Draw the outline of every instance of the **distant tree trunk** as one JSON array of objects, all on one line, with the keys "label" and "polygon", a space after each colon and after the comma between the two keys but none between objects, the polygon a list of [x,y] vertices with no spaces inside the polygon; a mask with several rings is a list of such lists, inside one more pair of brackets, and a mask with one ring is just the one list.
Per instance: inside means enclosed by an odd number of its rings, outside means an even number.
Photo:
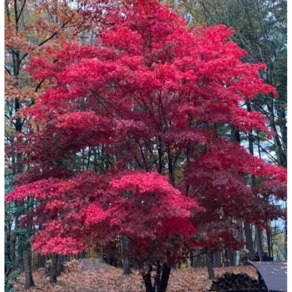
[{"label": "distant tree trunk", "polygon": [[286,111],[285,113],[286,107],[282,104],[278,102],[277,104],[276,102],[276,108],[278,116],[278,124],[281,132],[281,136],[282,148],[281,146],[282,152],[282,156],[281,154],[282,160],[278,159],[279,162],[282,166],[287,168],[287,132],[286,115]]},{"label": "distant tree trunk", "polygon": [[128,275],[132,273],[130,267],[129,259],[127,257],[123,259],[123,273],[126,275]]},{"label": "distant tree trunk", "polygon": [[[254,148],[253,137],[252,132],[249,132],[248,137],[248,146],[250,154],[254,155]],[[255,176],[253,175],[251,175],[251,188],[253,189],[256,185]],[[246,102],[246,104],[248,112],[251,112],[252,110],[251,104],[250,102]],[[257,246],[258,253],[260,254],[260,258],[262,256],[261,253],[260,249],[259,251],[259,246]],[[255,227],[256,232],[257,234],[257,227]],[[260,239],[259,236],[258,239]],[[251,232],[250,235],[251,237]],[[249,233],[249,230],[248,231]]]},{"label": "distant tree trunk", "polygon": [[195,252],[194,250],[191,254],[191,264],[193,268],[199,267],[203,267],[205,266],[204,262],[204,258],[201,254],[200,256],[201,251],[199,247],[196,247]]},{"label": "distant tree trunk", "polygon": [[268,256],[271,257],[272,257],[272,251],[271,236],[271,231],[267,230],[266,229],[267,244],[268,252]]},{"label": "distant tree trunk", "polygon": [[103,262],[104,260],[104,251],[103,247],[100,247],[99,252],[99,257]]},{"label": "distant tree trunk", "polygon": [[234,266],[234,255],[233,251],[229,248],[225,250],[225,266]]},{"label": "distant tree trunk", "polygon": [[225,249],[224,252],[224,262],[222,264],[223,267],[226,267],[231,266],[232,256],[232,251],[229,249]]},{"label": "distant tree trunk", "polygon": [[20,266],[20,273],[23,273],[25,271],[24,264],[24,255],[23,251],[19,251],[18,258],[19,258]]},{"label": "distant tree trunk", "polygon": [[[257,250],[260,262],[261,261],[263,260],[262,253],[262,241],[261,232],[258,226],[255,226],[256,240]],[[250,154],[254,155],[254,146],[252,132],[249,132],[248,136],[249,150]],[[251,175],[251,186],[252,190],[256,185],[255,175],[254,177],[254,175]],[[247,109],[250,113],[252,110],[252,108],[250,102],[246,102]]]},{"label": "distant tree trunk", "polygon": [[52,284],[57,282],[57,255],[53,254],[55,255],[52,255],[52,265],[50,271],[50,283]]},{"label": "distant tree trunk", "polygon": [[260,262],[261,261],[263,261],[263,257],[262,253],[263,251],[262,242],[262,238],[260,229],[257,225],[255,228],[256,236],[256,238],[257,250]]},{"label": "distant tree trunk", "polygon": [[237,237],[239,242],[243,242],[244,241],[243,230],[243,223],[241,219],[238,219],[237,222],[239,228],[238,233],[238,237]]},{"label": "distant tree trunk", "polygon": [[246,247],[250,252],[253,256],[255,252],[254,250],[253,243],[253,242],[251,226],[249,223],[244,222],[244,228],[246,240],[245,239],[246,243]]},{"label": "distant tree trunk", "polygon": [[63,256],[61,255],[57,255],[57,273],[56,271],[57,277],[60,276],[60,275],[63,270]]},{"label": "distant tree trunk", "polygon": [[[21,236],[15,234],[14,239],[13,241],[15,250],[15,254],[17,258],[19,263],[20,273],[26,272],[25,271],[24,262],[24,258],[25,256],[23,250],[27,243],[25,239]],[[19,217],[23,214],[24,206],[24,202],[22,201],[17,201],[19,202],[15,202],[15,208],[18,210],[22,210],[16,215],[15,222],[15,226],[19,227]],[[16,173],[15,171],[14,175],[21,172],[21,168],[18,167]],[[17,159],[21,159],[19,157],[21,156],[17,155]]]},{"label": "distant tree trunk", "polygon": [[31,254],[31,250],[30,248],[23,252],[23,262],[25,277],[25,289],[28,289],[34,286],[35,285],[34,282],[32,274],[32,265],[31,261],[32,257]]},{"label": "distant tree trunk", "polygon": [[206,256],[206,264],[208,272],[209,279],[211,280],[215,278],[215,275],[213,265],[211,259],[211,255],[209,254],[204,255]]},{"label": "distant tree trunk", "polygon": [[128,250],[129,240],[124,236],[122,236],[122,243],[123,263],[123,270],[125,275],[127,275],[131,274],[130,263],[129,264],[129,259],[126,254]]},{"label": "distant tree trunk", "polygon": [[[286,143],[287,131],[285,119],[285,113],[283,113],[283,109],[279,108],[278,109],[278,115],[279,113],[278,119],[275,115],[273,111],[274,110],[273,106],[271,110],[270,108],[270,117],[271,123],[270,123],[272,130],[277,134],[273,137],[275,148],[275,150],[277,158],[278,163],[284,167],[287,167],[287,148]],[[277,124],[280,125],[280,130],[282,135],[286,135],[286,136],[282,138],[279,133],[279,130],[277,130]]]},{"label": "distant tree trunk", "polygon": [[196,259],[195,255],[195,251],[191,251],[190,254],[190,266],[194,268],[195,266]]},{"label": "distant tree trunk", "polygon": [[43,268],[45,267],[46,257],[46,256],[39,254],[38,253],[38,258],[37,267],[39,268]]},{"label": "distant tree trunk", "polygon": [[216,267],[221,267],[221,253],[222,252],[218,251],[214,253],[213,256],[213,266]]}]

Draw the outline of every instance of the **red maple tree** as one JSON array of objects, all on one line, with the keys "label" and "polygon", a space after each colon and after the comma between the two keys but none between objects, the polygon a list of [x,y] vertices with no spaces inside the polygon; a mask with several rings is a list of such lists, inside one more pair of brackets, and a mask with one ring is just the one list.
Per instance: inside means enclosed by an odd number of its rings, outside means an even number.
[{"label": "red maple tree", "polygon": [[[256,112],[249,112],[242,107],[244,100],[252,100],[256,94],[277,93],[273,87],[263,83],[258,74],[265,65],[245,63],[241,59],[247,54],[228,38],[234,31],[222,25],[207,28],[186,26],[184,19],[156,1],[125,1],[123,9],[109,11],[106,17],[111,25],[103,30],[94,46],[83,46],[66,42],[57,50],[47,46],[47,58],[34,58],[27,69],[35,80],[49,79],[52,85],[51,89],[43,93],[33,107],[25,110],[23,114],[31,119],[31,133],[19,135],[14,151],[22,152],[24,165],[29,165],[29,169],[18,177],[18,187],[6,197],[6,201],[21,200],[29,196],[39,200],[37,207],[23,221],[41,227],[33,240],[33,246],[42,253],[65,254],[82,252],[94,242],[104,245],[121,234],[130,240],[129,252],[139,260],[141,265],[154,263],[163,264],[161,278],[156,278],[157,292],[165,291],[171,266],[176,260],[185,256],[187,251],[198,244],[209,250],[217,248],[219,244],[235,248],[239,245],[232,232],[233,219],[238,218],[264,226],[267,218],[274,218],[282,214],[269,206],[261,204],[258,198],[248,186],[243,177],[248,174],[258,177],[267,185],[279,184],[285,187],[286,179],[286,169],[271,165],[258,158],[251,156],[243,147],[220,134],[219,130],[231,126],[243,132],[258,130],[270,135],[263,116]],[[75,154],[92,148],[102,150],[102,159],[109,158],[107,162],[94,171],[79,171],[69,166]],[[153,291],[150,276],[151,268],[146,268],[143,275],[147,291]]]}]

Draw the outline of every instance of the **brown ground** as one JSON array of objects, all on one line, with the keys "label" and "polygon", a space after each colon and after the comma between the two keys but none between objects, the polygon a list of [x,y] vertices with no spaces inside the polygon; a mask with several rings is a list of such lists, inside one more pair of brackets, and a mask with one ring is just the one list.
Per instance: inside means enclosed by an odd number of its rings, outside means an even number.
[{"label": "brown ground", "polygon": [[[58,283],[54,285],[49,284],[49,277],[44,275],[44,270],[34,271],[33,275],[36,286],[28,290],[24,289],[24,276],[22,273],[18,278],[18,282],[15,286],[17,292],[41,292],[41,291],[56,292],[141,292],[145,291],[141,276],[135,269],[130,276],[123,275],[123,270],[120,268],[113,267],[106,264],[97,259],[86,259],[88,260],[77,261],[69,267],[69,271],[65,271],[58,279]],[[172,270],[168,286],[167,292],[206,292],[211,283],[208,279],[207,269],[203,268],[188,268],[181,270]],[[248,266],[246,267],[237,267],[215,268],[215,275],[219,276],[227,272],[240,273],[246,273],[252,277],[256,278],[255,268]]]}]

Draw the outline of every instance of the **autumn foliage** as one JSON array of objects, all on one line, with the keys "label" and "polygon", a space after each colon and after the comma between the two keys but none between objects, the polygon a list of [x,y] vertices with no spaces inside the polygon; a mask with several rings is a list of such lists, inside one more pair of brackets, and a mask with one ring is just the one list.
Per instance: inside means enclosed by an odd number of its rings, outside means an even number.
[{"label": "autumn foliage", "polygon": [[[240,246],[235,237],[234,219],[239,219],[265,226],[266,220],[282,216],[281,212],[261,200],[256,192],[247,185],[246,178],[252,175],[267,186],[278,184],[282,191],[286,182],[286,173],[284,169],[269,164],[251,155],[228,135],[221,133],[231,127],[246,133],[252,130],[261,131],[269,135],[273,134],[267,129],[265,119],[257,112],[248,112],[243,105],[246,100],[251,100],[258,94],[272,93],[277,96],[275,89],[261,80],[258,73],[265,65],[245,63],[241,59],[247,54],[228,38],[235,32],[222,25],[207,28],[199,27],[187,27],[183,18],[179,17],[168,8],[155,1],[137,1],[125,1],[118,12],[113,9],[108,12],[106,18],[111,25],[103,30],[94,45],[81,46],[75,43],[65,42],[57,49],[48,46],[44,48],[47,57],[32,59],[27,69],[35,80],[47,80],[51,87],[41,95],[35,105],[23,111],[23,115],[30,119],[31,133],[19,135],[13,151],[23,154],[23,165],[29,165],[29,169],[18,177],[18,187],[6,197],[6,201],[21,200],[27,197],[34,197],[38,202],[36,208],[24,218],[24,223],[35,224],[39,229],[33,240],[33,247],[44,253],[77,253],[89,247],[92,242],[104,245],[120,234],[130,239],[132,255],[144,261],[166,260],[169,264],[183,256],[184,252],[199,245],[211,250],[222,246],[236,248]],[[102,149],[103,159],[109,161],[94,169],[88,158],[89,170],[83,171],[70,167],[74,155],[90,149]],[[266,192],[267,197],[272,193]]]}]

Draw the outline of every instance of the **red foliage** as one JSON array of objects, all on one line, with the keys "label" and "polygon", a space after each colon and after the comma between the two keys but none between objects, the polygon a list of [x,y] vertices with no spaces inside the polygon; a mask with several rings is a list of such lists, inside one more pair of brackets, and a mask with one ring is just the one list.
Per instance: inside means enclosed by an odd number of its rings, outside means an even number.
[{"label": "red foliage", "polygon": [[[242,58],[246,53],[233,42],[228,40],[233,31],[222,25],[205,29],[198,27],[187,29],[184,20],[156,1],[124,1],[124,10],[110,10],[106,18],[113,24],[104,30],[95,45],[87,46],[65,43],[58,51],[47,46],[48,59],[34,58],[28,68],[35,79],[50,79],[53,85],[51,89],[43,93],[36,104],[24,113],[40,126],[37,131],[18,139],[16,150],[24,155],[23,164],[30,164],[30,170],[18,178],[20,186],[23,178],[24,184],[8,195],[5,201],[20,200],[30,196],[43,201],[30,217],[41,229],[34,239],[34,247],[45,253],[75,253],[84,249],[93,241],[104,244],[122,234],[132,239],[132,254],[142,253],[159,258],[158,252],[174,260],[182,253],[182,245],[186,248],[198,244],[203,245],[208,249],[223,246],[237,247],[232,220],[237,218],[263,225],[266,219],[280,215],[269,206],[263,205],[258,197],[246,184],[243,175],[248,174],[273,183],[278,182],[282,198],[286,180],[286,171],[252,156],[239,145],[220,137],[215,127],[220,124],[229,125],[242,131],[260,130],[270,135],[263,116],[256,112],[248,112],[240,105],[246,100],[251,100],[259,93],[271,93],[277,96],[275,89],[261,80],[258,72],[265,67],[261,64],[243,63]],[[90,147],[101,147],[105,154],[115,158],[101,173],[83,172],[76,174],[59,170],[66,168],[62,162],[71,160],[73,155]],[[184,174],[178,173],[184,166]],[[198,229],[198,237],[193,236]]]},{"label": "red foliage", "polygon": [[[122,234],[132,239],[140,239],[154,241],[158,238],[182,233],[185,237],[189,237],[195,230],[193,226],[188,219],[192,216],[192,212],[201,209],[195,200],[186,198],[168,182],[167,178],[157,173],[141,173],[123,174],[109,175],[97,175],[91,172],[85,172],[66,180],[55,179],[43,180],[21,186],[6,196],[6,202],[23,199],[28,195],[42,200],[42,204],[38,206],[32,215],[39,215],[36,222],[33,216],[29,216],[31,222],[26,220],[26,223],[41,225],[41,229],[34,238],[34,248],[39,250],[43,253],[56,253],[60,254],[77,253],[88,247],[93,239],[102,244],[114,239],[117,235]],[[185,223],[178,229],[173,227],[179,223]]]}]

